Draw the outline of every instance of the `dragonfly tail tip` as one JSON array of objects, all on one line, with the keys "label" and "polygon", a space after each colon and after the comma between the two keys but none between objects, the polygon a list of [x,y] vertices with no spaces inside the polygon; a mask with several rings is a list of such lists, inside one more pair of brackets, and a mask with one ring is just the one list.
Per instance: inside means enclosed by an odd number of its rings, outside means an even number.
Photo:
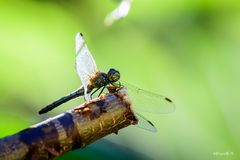
[{"label": "dragonfly tail tip", "polygon": [[40,115],[46,113],[46,111],[45,110],[41,110],[37,113]]}]

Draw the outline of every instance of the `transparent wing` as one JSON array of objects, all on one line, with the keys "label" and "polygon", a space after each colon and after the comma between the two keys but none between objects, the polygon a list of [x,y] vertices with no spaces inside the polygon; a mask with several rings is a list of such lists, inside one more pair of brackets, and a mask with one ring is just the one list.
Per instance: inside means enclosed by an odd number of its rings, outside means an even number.
[{"label": "transparent wing", "polygon": [[117,21],[122,18],[127,16],[131,7],[131,0],[122,0],[119,6],[106,16],[105,21],[104,19],[104,23],[106,26],[110,26],[116,21]]},{"label": "transparent wing", "polygon": [[97,67],[95,61],[92,56],[85,42],[82,34],[81,33],[77,33],[76,38],[76,69],[79,76],[82,82],[82,84],[84,87],[84,96],[86,101],[89,101],[90,99],[89,93],[88,95],[87,93],[87,88],[90,76],[94,74],[93,73],[97,72]]},{"label": "transparent wing", "polygon": [[137,127],[147,130],[153,132],[157,132],[157,130],[155,126],[154,126],[152,122],[151,122],[141,115],[139,113],[135,112],[136,118],[137,116],[138,122]]},{"label": "transparent wing", "polygon": [[168,98],[164,96],[148,91],[142,89],[135,86],[124,81],[123,82],[122,84],[128,89],[128,93],[132,102],[133,109],[136,110],[140,111],[153,113],[158,114],[170,113],[175,111],[175,106],[173,102]]}]

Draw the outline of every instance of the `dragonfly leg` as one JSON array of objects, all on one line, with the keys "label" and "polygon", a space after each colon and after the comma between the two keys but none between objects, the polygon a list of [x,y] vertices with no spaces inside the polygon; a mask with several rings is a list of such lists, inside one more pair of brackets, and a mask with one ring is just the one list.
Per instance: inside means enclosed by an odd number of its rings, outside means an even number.
[{"label": "dragonfly leg", "polygon": [[125,86],[123,85],[122,85],[120,81],[117,83],[113,83],[115,82],[109,83],[112,85],[118,88],[115,90],[117,91]]},{"label": "dragonfly leg", "polygon": [[123,87],[124,87],[124,84],[123,86],[119,80],[118,83],[113,82],[109,83],[114,86]]},{"label": "dragonfly leg", "polygon": [[120,80],[118,85],[121,87],[125,87],[121,84]]},{"label": "dragonfly leg", "polygon": [[92,99],[93,94],[97,92],[97,91],[102,87],[98,88],[90,94],[90,98]]},{"label": "dragonfly leg", "polygon": [[105,85],[100,92],[98,96],[99,97],[102,93],[106,86],[107,85]]}]

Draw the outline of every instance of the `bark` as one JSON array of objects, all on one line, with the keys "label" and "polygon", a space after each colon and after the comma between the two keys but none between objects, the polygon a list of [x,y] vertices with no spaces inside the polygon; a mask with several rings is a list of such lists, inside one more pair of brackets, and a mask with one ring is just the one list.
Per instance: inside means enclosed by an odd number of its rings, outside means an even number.
[{"label": "bark", "polygon": [[117,131],[132,124],[137,124],[138,121],[131,108],[131,104],[125,89],[122,89],[114,93],[103,94],[99,97],[74,108],[71,110],[52,118],[51,118],[32,126],[13,135],[5,137],[0,139],[0,159],[3,160],[30,159],[53,159],[67,152],[75,149],[82,148],[91,143],[109,134],[119,132]]}]

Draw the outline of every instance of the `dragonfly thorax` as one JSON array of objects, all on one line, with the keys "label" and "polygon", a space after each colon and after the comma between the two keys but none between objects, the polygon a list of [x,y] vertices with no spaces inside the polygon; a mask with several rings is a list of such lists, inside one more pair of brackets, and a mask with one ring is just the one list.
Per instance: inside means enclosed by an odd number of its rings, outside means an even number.
[{"label": "dragonfly thorax", "polygon": [[89,80],[89,86],[91,86],[91,88],[98,88],[108,85],[109,83],[107,76],[107,74],[103,72],[98,72],[94,74]]},{"label": "dragonfly thorax", "polygon": [[93,76],[89,79],[89,83],[88,88],[100,88],[114,82],[118,81],[120,79],[120,75],[119,71],[116,70],[111,68],[108,72],[109,73],[99,72],[95,72]]}]

